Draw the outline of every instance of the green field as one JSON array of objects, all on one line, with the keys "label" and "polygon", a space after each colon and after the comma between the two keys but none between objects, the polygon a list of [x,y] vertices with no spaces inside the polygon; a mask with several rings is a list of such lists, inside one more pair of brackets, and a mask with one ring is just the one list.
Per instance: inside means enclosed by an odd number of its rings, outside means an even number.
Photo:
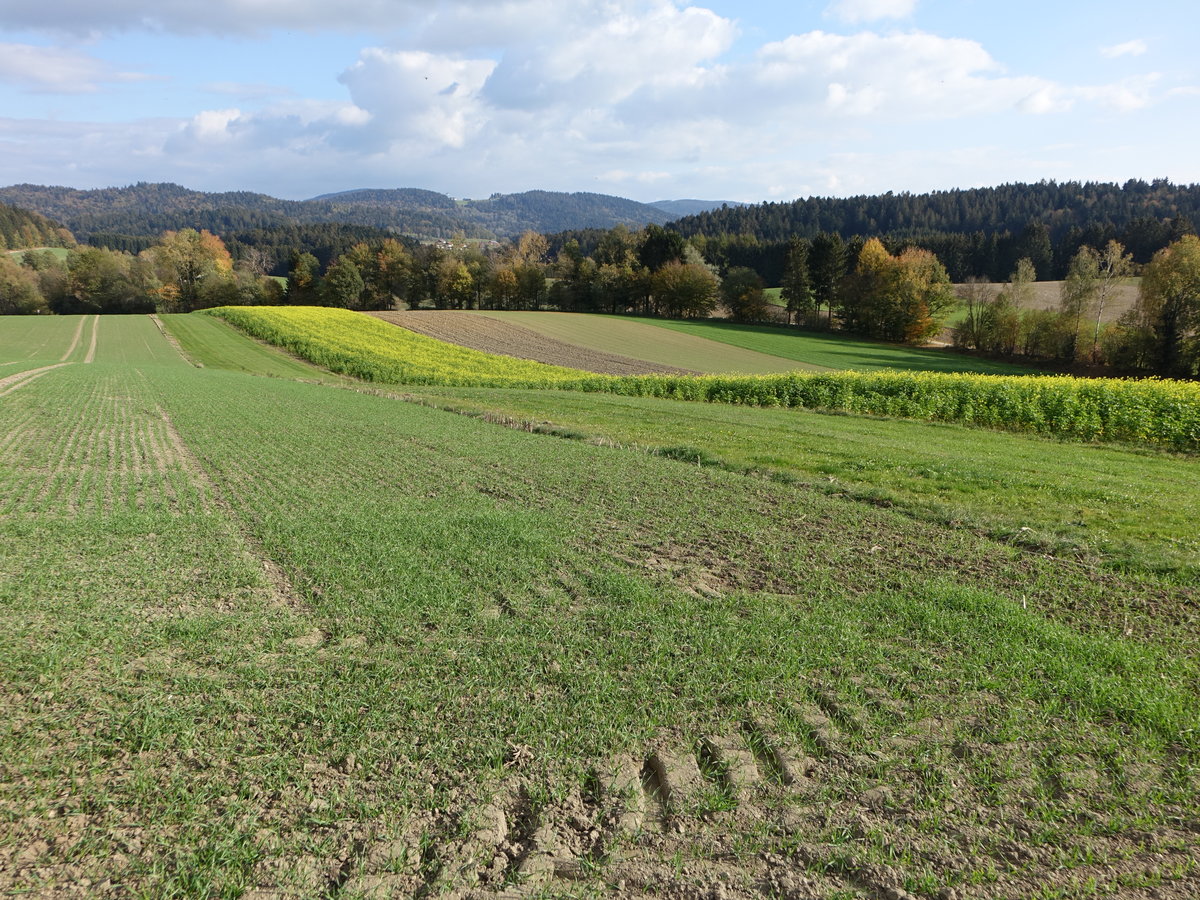
[{"label": "green field", "polygon": [[890,344],[816,332],[802,332],[780,326],[737,324],[712,320],[688,321],[645,318],[636,321],[678,333],[713,341],[780,358],[804,363],[808,367],[828,369],[866,371],[881,370],[963,372],[989,374],[1028,374],[1036,372],[1035,368],[968,356],[950,351]]},{"label": "green field", "polygon": [[334,375],[305,361],[288,356],[274,348],[246,339],[224,321],[208,316],[173,314],[160,317],[167,331],[186,348],[187,358],[200,366],[274,377],[327,382],[347,382],[345,378]]},{"label": "green field", "polygon": [[70,252],[69,248],[32,248],[27,251],[26,249],[5,251],[11,256],[16,257],[22,257],[26,252],[44,252],[48,251],[61,261],[66,261]]},{"label": "green field", "polygon": [[1200,578],[1200,538],[1187,524],[1200,517],[1200,490],[1180,489],[1195,477],[1196,458],[1127,447],[1070,444],[943,423],[911,422],[799,410],[761,409],[650,398],[503,389],[423,388],[414,392],[431,404],[594,441],[608,441],[710,465],[800,480],[812,489],[904,510],[920,519],[981,530],[997,539],[1109,566],[1160,572],[1186,583]]},{"label": "green field", "polygon": [[[573,419],[610,443],[562,440],[315,379],[232,329],[168,320],[192,366],[146,318],[0,320],[0,362],[22,360],[0,404],[0,894],[33,896],[350,898],[422,896],[963,898],[1188,895],[1200,875],[1200,631],[1195,580],[1185,575],[1196,491],[1188,458],[901,422],[564,393],[539,413],[537,392],[424,389],[502,415]],[[1007,540],[1004,525],[1037,504],[1036,527],[1055,537],[1083,500],[1114,511],[1113,535],[1141,541],[1125,558],[1098,545],[1077,556]],[[706,466],[632,447],[655,430],[730,463]],[[922,509],[959,480],[964,521]],[[806,484],[825,456],[835,479],[860,474],[845,490]],[[1010,508],[988,474],[1011,459]],[[1134,514],[1118,510],[1141,481],[1148,496]],[[793,474],[788,480],[736,471],[743,463]],[[1165,522],[1146,522],[1165,512],[1172,483],[1181,509]],[[880,485],[897,493],[892,508],[871,494]]]}]

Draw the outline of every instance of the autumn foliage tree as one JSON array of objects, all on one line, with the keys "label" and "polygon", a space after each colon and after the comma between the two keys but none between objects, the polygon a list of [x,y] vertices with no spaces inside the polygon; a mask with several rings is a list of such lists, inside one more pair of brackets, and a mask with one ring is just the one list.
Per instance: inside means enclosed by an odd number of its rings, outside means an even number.
[{"label": "autumn foliage tree", "polygon": [[1146,335],[1150,357],[1144,362],[1162,375],[1192,377],[1200,373],[1200,236],[1186,235],[1155,254],[1143,273],[1138,302],[1134,310],[1135,323]]},{"label": "autumn foliage tree", "polygon": [[181,311],[189,311],[218,304],[227,297],[221,282],[232,281],[233,261],[221,238],[206,230],[197,231],[189,228],[174,232],[166,232],[158,245],[151,249],[150,253],[164,287],[163,298],[167,305],[173,305]]},{"label": "autumn foliage tree", "polygon": [[840,311],[844,329],[852,332],[890,341],[919,342],[938,334],[944,317],[957,303],[949,277],[945,269],[931,252],[911,247],[893,257],[878,239],[872,238],[862,246],[854,273],[846,288]]}]

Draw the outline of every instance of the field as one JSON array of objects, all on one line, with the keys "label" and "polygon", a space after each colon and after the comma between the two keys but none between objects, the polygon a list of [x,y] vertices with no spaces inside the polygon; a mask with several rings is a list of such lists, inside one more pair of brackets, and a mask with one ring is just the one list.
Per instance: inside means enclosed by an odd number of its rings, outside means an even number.
[{"label": "field", "polygon": [[[48,251],[61,261],[66,261],[70,251],[66,248],[31,248],[31,252],[41,252]],[[12,257],[21,257],[28,251],[24,249],[16,250],[5,251]]]},{"label": "field", "polygon": [[701,335],[664,331],[653,327],[654,320],[639,320],[632,317],[569,313],[482,311],[468,315],[484,316],[523,327],[561,342],[595,351],[643,360],[688,371],[715,373],[762,374],[802,370],[817,370],[821,367],[708,339]]},{"label": "field", "polygon": [[682,373],[688,371],[663,364],[602,351],[550,337],[540,331],[525,327],[510,319],[480,315],[468,312],[424,310],[420,311],[371,313],[377,318],[429,337],[488,353],[500,354],[604,374]]},{"label": "field", "polygon": [[[872,370],[950,371],[1005,374],[1026,373],[1033,369],[951,353],[862,340],[853,340],[771,326],[740,325],[715,321],[688,321],[566,313],[508,312],[457,313],[461,316],[485,316],[513,323],[568,344],[699,372],[716,373],[765,374],[793,371]],[[455,340],[448,333],[442,339]]]},{"label": "field", "polygon": [[712,321],[687,321],[656,319],[637,320],[674,332],[702,338],[790,360],[812,369],[870,371],[881,370],[959,372],[987,374],[1030,374],[1037,370],[1029,367],[979,358],[937,349],[914,347],[850,338],[817,332],[800,332],[777,326],[746,325]]},{"label": "field", "polygon": [[[323,374],[206,316],[0,319],[0,879],[0,894],[29,896],[326,898],[419,897],[937,898],[1192,897],[1200,887],[1200,623],[1197,619],[1194,456],[863,417],[532,389],[365,385]],[[1077,515],[1109,539],[1067,547]],[[538,421],[577,438],[532,433]],[[953,516],[945,492],[961,482]]]}]

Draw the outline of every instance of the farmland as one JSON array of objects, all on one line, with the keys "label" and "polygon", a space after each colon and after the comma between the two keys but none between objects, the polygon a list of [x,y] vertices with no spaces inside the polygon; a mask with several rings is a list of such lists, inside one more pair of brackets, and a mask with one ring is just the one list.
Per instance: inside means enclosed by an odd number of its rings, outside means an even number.
[{"label": "farmland", "polygon": [[[2,453],[0,461],[0,891],[10,894],[167,897],[589,896],[927,898],[1190,895],[1198,882],[1200,665],[1194,566],[1195,457],[1144,448],[1091,446],[955,426],[604,394],[425,383],[421,347],[391,363],[398,385],[349,383],[250,340],[212,317],[163,317],[186,360],[148,317],[0,319]],[[1047,536],[1067,535],[1083,501],[1112,514],[1110,543],[1138,538],[1126,557],[1096,544],[1065,554],[1010,539],[1024,507]],[[567,440],[403,401],[403,393],[502,419],[552,421],[596,440]],[[661,443],[688,444],[724,464],[645,451],[655,430]],[[960,481],[961,517],[923,509]],[[517,373],[557,383],[581,376],[544,367]],[[848,489],[820,488],[821,465]],[[485,358],[456,356],[475,378]],[[985,482],[1005,459],[1013,461],[996,486]]]},{"label": "farmland", "polygon": [[600,375],[505,355],[490,354],[428,338],[404,328],[391,327],[376,318],[338,309],[223,307],[212,312],[249,334],[338,373],[379,383],[499,387],[531,387],[773,407],[800,407],[965,423],[1088,440],[1126,440],[1188,451],[1200,449],[1200,388],[1195,383],[1147,380],[1142,382],[1062,377],[1013,377],[920,371],[797,373],[756,376],[728,375]]},{"label": "farmland", "polygon": [[457,315],[480,315],[515,323],[565,342],[596,350],[660,362],[700,372],[753,374],[850,369],[869,371],[881,369],[1016,374],[1031,373],[1031,368],[944,352],[791,330],[772,326],[740,325],[732,323],[564,313],[488,312]]}]

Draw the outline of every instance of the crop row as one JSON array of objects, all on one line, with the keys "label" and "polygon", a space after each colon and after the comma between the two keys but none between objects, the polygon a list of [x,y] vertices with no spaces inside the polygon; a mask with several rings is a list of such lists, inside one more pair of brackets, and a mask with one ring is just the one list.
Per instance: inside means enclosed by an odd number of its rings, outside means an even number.
[{"label": "crop row", "polygon": [[226,307],[215,313],[253,336],[282,347],[330,370],[374,382],[489,387],[549,388],[772,407],[798,407],[951,422],[1045,434],[1074,439],[1145,443],[1182,451],[1200,451],[1200,384],[1160,380],[1085,379],[1066,376],[1008,376],[923,372],[877,372],[793,373],[761,376],[679,375],[607,376],[466,349],[412,333],[364,315],[336,309]]}]

